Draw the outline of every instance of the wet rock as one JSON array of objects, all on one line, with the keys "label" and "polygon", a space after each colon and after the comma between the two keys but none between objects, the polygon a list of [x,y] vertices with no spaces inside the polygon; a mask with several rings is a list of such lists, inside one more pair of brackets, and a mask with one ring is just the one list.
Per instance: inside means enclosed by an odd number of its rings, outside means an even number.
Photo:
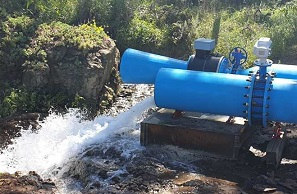
[{"label": "wet rock", "polygon": [[106,179],[108,178],[108,174],[106,173],[109,171],[105,170],[101,170],[101,172],[100,170],[98,174],[101,178]]},{"label": "wet rock", "polygon": [[104,157],[106,158],[110,157],[115,158],[121,158],[121,152],[114,147],[111,147],[107,149],[104,153]]},{"label": "wet rock", "polygon": [[111,180],[115,183],[113,184],[115,184],[119,183],[121,179],[122,178],[117,177],[119,176],[114,176],[114,178],[113,176]]},{"label": "wet rock", "polygon": [[21,194],[38,194],[53,194],[58,193],[54,183],[50,180],[45,180],[41,179],[41,177],[33,171],[26,175],[22,175],[18,173],[14,175],[8,174],[6,173],[0,174],[0,193],[3,194],[14,194],[12,193]]},{"label": "wet rock", "polygon": [[285,180],[279,181],[278,184],[280,184],[288,189],[292,191],[295,191],[297,187],[297,185],[296,180],[291,179],[287,179]]},{"label": "wet rock", "polygon": [[266,186],[268,185],[256,184],[253,186],[253,189],[259,192],[268,192],[275,191],[278,189],[274,188],[270,188]]},{"label": "wet rock", "polygon": [[45,114],[35,113],[29,113],[25,114],[21,114],[4,118],[0,120],[0,150],[4,148],[8,145],[12,143],[12,139],[21,135],[20,134],[21,129],[28,130],[37,131],[40,127],[38,121],[44,118]]}]

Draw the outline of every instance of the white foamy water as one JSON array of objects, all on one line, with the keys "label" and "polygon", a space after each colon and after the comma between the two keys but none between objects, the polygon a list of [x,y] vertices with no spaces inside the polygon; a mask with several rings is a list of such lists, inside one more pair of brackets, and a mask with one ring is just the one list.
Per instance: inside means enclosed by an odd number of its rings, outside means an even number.
[{"label": "white foamy water", "polygon": [[[99,116],[91,121],[81,121],[82,117],[77,109],[70,109],[68,113],[63,115],[54,113],[52,113],[41,123],[41,129],[36,132],[32,132],[29,130],[22,130],[22,134],[21,137],[15,139],[13,144],[8,147],[0,156],[0,172],[6,172],[13,173],[16,171],[28,172],[33,170],[42,175],[48,174],[51,169],[62,166],[71,158],[83,151],[86,147],[96,143],[99,143],[119,133],[131,132],[131,128],[135,130],[131,135],[135,135],[139,136],[139,130],[137,129],[137,125],[142,119],[142,113],[146,110],[155,106],[153,97],[150,97],[137,104],[127,111],[122,113],[115,117],[109,116]],[[140,149],[139,137],[135,137],[135,142],[132,147],[127,145],[125,153],[129,154],[129,150],[132,151],[136,149]],[[125,144],[125,140],[123,140],[123,147]]]}]

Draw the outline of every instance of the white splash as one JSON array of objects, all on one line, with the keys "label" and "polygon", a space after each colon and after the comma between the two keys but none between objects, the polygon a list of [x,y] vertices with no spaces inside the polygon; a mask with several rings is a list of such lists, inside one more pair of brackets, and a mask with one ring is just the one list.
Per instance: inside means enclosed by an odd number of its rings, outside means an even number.
[{"label": "white splash", "polygon": [[[150,97],[137,104],[127,111],[122,113],[115,117],[107,116],[99,116],[92,121],[82,121],[79,111],[71,108],[67,114],[63,115],[52,113],[41,123],[41,129],[35,133],[28,130],[22,130],[22,134],[21,137],[15,139],[13,144],[0,155],[0,172],[6,172],[13,173],[16,171],[28,172],[33,170],[40,174],[47,174],[49,169],[61,166],[71,158],[83,151],[83,149],[92,144],[101,142],[118,133],[124,133],[136,127],[139,122],[143,119],[141,115],[146,110],[155,106],[153,97]],[[129,147],[126,149],[135,149],[135,147]],[[136,146],[140,147],[139,141]]]}]

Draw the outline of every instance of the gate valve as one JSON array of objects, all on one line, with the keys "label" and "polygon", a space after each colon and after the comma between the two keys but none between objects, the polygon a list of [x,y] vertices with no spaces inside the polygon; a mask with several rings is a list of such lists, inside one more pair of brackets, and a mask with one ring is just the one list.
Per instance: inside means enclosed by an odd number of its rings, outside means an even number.
[{"label": "gate valve", "polygon": [[232,64],[232,69],[231,74],[235,74],[238,68],[243,66],[242,65],[247,61],[247,54],[246,50],[240,47],[236,47],[232,49],[229,53],[229,59]]}]

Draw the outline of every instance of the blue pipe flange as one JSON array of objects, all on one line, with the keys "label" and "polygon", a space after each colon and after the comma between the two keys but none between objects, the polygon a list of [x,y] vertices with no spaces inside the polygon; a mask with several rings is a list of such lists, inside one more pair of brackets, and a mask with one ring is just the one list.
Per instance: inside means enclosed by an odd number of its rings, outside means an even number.
[{"label": "blue pipe flange", "polygon": [[271,73],[267,73],[266,75],[267,75],[265,87],[264,93],[263,104],[263,126],[266,127],[267,127],[268,119],[269,114],[268,111],[269,107],[270,93],[272,89],[273,85],[272,86],[273,78],[275,74]]},{"label": "blue pipe flange", "polygon": [[250,85],[248,88],[249,90],[249,94],[248,94],[244,97],[248,97],[248,101],[247,105],[248,107],[247,114],[247,118],[250,125],[260,125],[264,127],[267,127],[268,119],[268,112],[270,95],[269,94],[272,88],[272,83],[274,75],[273,73],[266,73],[266,77],[261,77],[259,71],[255,72],[257,73],[251,73],[249,79],[246,80],[252,83]]}]

